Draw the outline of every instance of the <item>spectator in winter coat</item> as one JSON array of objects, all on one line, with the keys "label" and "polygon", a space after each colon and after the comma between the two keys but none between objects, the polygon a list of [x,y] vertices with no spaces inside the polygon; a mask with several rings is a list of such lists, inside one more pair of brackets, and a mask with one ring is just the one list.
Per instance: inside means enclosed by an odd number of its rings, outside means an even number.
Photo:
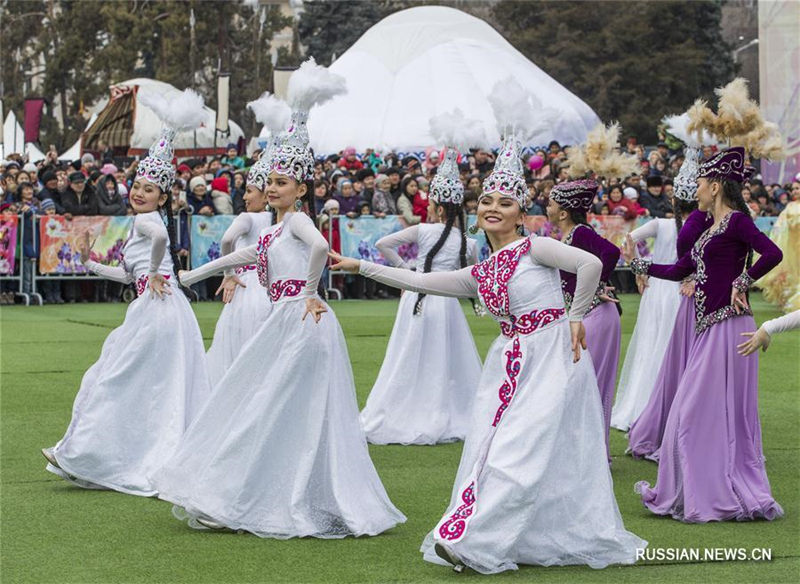
[{"label": "spectator in winter coat", "polygon": [[663,179],[659,176],[649,176],[647,179],[647,192],[640,197],[640,204],[649,211],[650,216],[658,218],[673,218],[673,213],[672,202],[663,193]]},{"label": "spectator in winter coat", "polygon": [[119,191],[116,179],[114,178],[113,174],[109,174],[100,180],[97,190],[98,215],[125,215],[127,212],[127,207]]},{"label": "spectator in winter coat", "polygon": [[377,217],[382,217],[389,215],[397,214],[397,209],[395,201],[390,192],[391,186],[391,181],[387,175],[379,174],[375,179],[375,189],[372,201],[372,206],[373,214]]},{"label": "spectator in winter coat", "polygon": [[87,184],[86,178],[81,171],[75,171],[69,175],[69,186],[61,197],[65,217],[69,219],[73,216],[89,216],[98,214],[98,205],[97,196],[92,187]]},{"label": "spectator in winter coat", "polygon": [[397,200],[397,214],[402,216],[407,225],[415,225],[421,222],[421,217],[413,213],[413,201],[414,197],[418,191],[418,183],[414,177],[408,176],[403,179],[401,186],[401,193]]},{"label": "spectator in winter coat", "polygon": [[357,158],[355,148],[349,147],[343,151],[343,156],[338,161],[337,166],[349,172],[353,172],[358,171],[364,168],[364,164]]},{"label": "spectator in winter coat", "polygon": [[335,193],[333,198],[339,203],[340,213],[352,218],[356,217],[358,214],[358,209],[360,201],[353,188],[352,182],[348,179],[339,180],[339,190]]},{"label": "spectator in winter coat", "polygon": [[360,195],[361,200],[370,204],[372,204],[372,200],[375,190],[375,173],[369,168],[364,168],[356,173],[356,178],[363,183],[364,187]]},{"label": "spectator in winter coat", "polygon": [[56,213],[63,213],[63,209],[61,206],[61,193],[58,189],[58,178],[54,170],[47,170],[42,174],[41,179],[43,186],[39,193],[39,200],[49,199],[53,201],[56,209]]},{"label": "spectator in winter coat", "polygon": [[205,179],[201,176],[194,176],[189,183],[189,194],[187,198],[187,202],[192,209],[193,215],[211,216],[215,214],[213,202],[210,195],[207,191]]},{"label": "spectator in winter coat", "polygon": [[603,203],[608,207],[608,214],[621,216],[627,220],[632,220],[640,216],[645,216],[648,212],[638,204],[637,200],[638,196],[636,190],[629,186],[625,189],[631,197],[637,198],[626,198],[621,185],[617,184],[610,187],[607,200]]},{"label": "spectator in winter coat", "polygon": [[230,188],[228,176],[219,176],[211,181],[211,196],[216,214],[224,214],[228,215],[233,214],[233,203],[230,194]]}]

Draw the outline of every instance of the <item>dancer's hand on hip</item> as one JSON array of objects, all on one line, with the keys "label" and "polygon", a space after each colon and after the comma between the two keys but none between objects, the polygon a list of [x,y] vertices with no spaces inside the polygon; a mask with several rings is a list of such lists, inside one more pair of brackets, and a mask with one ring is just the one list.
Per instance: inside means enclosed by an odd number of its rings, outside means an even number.
[{"label": "dancer's hand on hip", "polygon": [[305,311],[301,319],[304,320],[308,314],[311,314],[315,323],[319,322],[322,316],[327,310],[325,304],[319,299],[315,297],[308,297],[305,302]]},{"label": "dancer's hand on hip", "polygon": [[680,285],[680,294],[689,298],[694,297],[695,287],[695,281],[690,279],[691,280],[684,280]]},{"label": "dancer's hand on hip", "polygon": [[352,259],[354,258],[345,257],[331,250],[328,255],[334,263],[329,267],[333,271],[343,271],[351,273],[359,273],[360,267],[360,260]]},{"label": "dancer's hand on hip", "polygon": [[754,332],[744,332],[740,334],[743,336],[748,337],[748,340],[738,345],[737,346],[738,353],[743,356],[747,356],[755,352],[760,348],[765,352],[769,346],[771,339],[770,335],[762,327]]},{"label": "dancer's hand on hip", "polygon": [[235,275],[231,276],[225,276],[215,294],[216,296],[222,292],[222,299],[223,303],[230,303],[234,296],[237,285],[246,288],[246,285]]},{"label": "dancer's hand on hip", "polygon": [[580,321],[570,321],[570,327],[572,342],[573,362],[578,362],[581,357],[581,349],[586,349],[587,347],[585,336],[586,336],[584,324]]},{"label": "dancer's hand on hip", "polygon": [[749,309],[746,292],[739,291],[736,287],[732,287],[731,300],[731,304],[734,308],[737,314],[742,314],[742,312]]},{"label": "dancer's hand on hip", "polygon": [[162,274],[150,274],[148,281],[148,287],[151,292],[151,297],[156,297],[163,299],[165,295],[171,295],[170,284]]}]

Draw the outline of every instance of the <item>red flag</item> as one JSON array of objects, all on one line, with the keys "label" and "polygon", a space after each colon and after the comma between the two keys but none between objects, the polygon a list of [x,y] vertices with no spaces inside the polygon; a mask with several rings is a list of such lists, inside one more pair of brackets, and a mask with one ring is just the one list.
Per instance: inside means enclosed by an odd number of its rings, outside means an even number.
[{"label": "red flag", "polygon": [[24,103],[24,139],[25,143],[35,142],[39,142],[39,134],[43,108],[45,100],[41,98],[27,98]]}]

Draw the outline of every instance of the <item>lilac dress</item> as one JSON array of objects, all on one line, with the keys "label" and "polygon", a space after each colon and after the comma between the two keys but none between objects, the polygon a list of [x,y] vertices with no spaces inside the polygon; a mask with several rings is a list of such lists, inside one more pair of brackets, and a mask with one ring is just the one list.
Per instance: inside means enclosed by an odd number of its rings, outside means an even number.
[{"label": "lilac dress", "polygon": [[[664,431],[656,486],[640,481],[635,487],[646,507],[658,515],[668,515],[686,522],[725,520],[774,519],[784,513],[772,496],[764,464],[757,400],[758,378],[758,357],[754,355],[744,358],[735,352],[742,332],[756,330],[750,310],[738,315],[730,303],[732,286],[742,291],[780,262],[782,254],[769,238],[757,229],[751,218],[736,210],[728,214],[717,227],[706,230],[688,254],[684,254],[675,265],[655,265],[641,259],[631,262],[634,272],[677,281],[695,272],[696,288],[694,298],[697,336],[689,351],[686,368],[680,380]],[[751,248],[762,256],[745,272],[745,261]]]},{"label": "lilac dress", "polygon": [[[563,240],[565,244],[587,251],[600,259],[603,265],[599,287],[595,294],[589,311],[584,318],[587,349],[592,359],[597,379],[603,411],[606,448],[608,458],[610,463],[610,455],[608,442],[611,414],[620,353],[621,333],[620,316],[615,303],[602,301],[599,296],[615,268],[620,256],[619,249],[587,225],[576,225]],[[576,275],[562,270],[560,276],[566,304],[569,309],[574,294]]]},{"label": "lilac dress", "polygon": [[[693,298],[681,295],[675,324],[656,379],[651,395],[645,408],[631,426],[628,434],[629,450],[635,457],[644,457],[657,461],[665,425],[677,387],[686,365],[689,351],[695,339],[695,314]],[[691,251],[692,247],[703,232],[711,226],[712,222],[705,212],[696,211],[692,212],[682,226],[677,239],[677,257],[680,258]]]}]

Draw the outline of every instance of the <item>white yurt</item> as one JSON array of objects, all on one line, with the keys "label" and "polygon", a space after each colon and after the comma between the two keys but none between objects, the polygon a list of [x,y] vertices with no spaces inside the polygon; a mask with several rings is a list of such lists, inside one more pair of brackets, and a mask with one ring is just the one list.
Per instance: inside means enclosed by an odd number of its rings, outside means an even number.
[{"label": "white yurt", "polygon": [[4,158],[8,155],[16,153],[25,155],[27,161],[35,163],[45,159],[45,155],[33,142],[25,144],[24,137],[24,132],[17,119],[13,111],[9,111],[3,123],[3,138],[2,149],[0,149],[0,158]]},{"label": "white yurt", "polygon": [[564,144],[578,144],[600,120],[590,107],[520,53],[485,21],[453,8],[437,6],[423,6],[397,12],[377,23],[331,65],[330,70],[346,78],[348,93],[312,110],[309,121],[311,143],[317,154],[329,154],[353,145],[359,152],[367,148],[402,150],[420,150],[433,144],[428,122],[430,118],[458,107],[469,118],[483,121],[493,145],[499,144],[493,113],[487,98],[496,82],[512,76],[551,114],[549,123],[534,137],[533,144],[547,144],[552,138]]}]

